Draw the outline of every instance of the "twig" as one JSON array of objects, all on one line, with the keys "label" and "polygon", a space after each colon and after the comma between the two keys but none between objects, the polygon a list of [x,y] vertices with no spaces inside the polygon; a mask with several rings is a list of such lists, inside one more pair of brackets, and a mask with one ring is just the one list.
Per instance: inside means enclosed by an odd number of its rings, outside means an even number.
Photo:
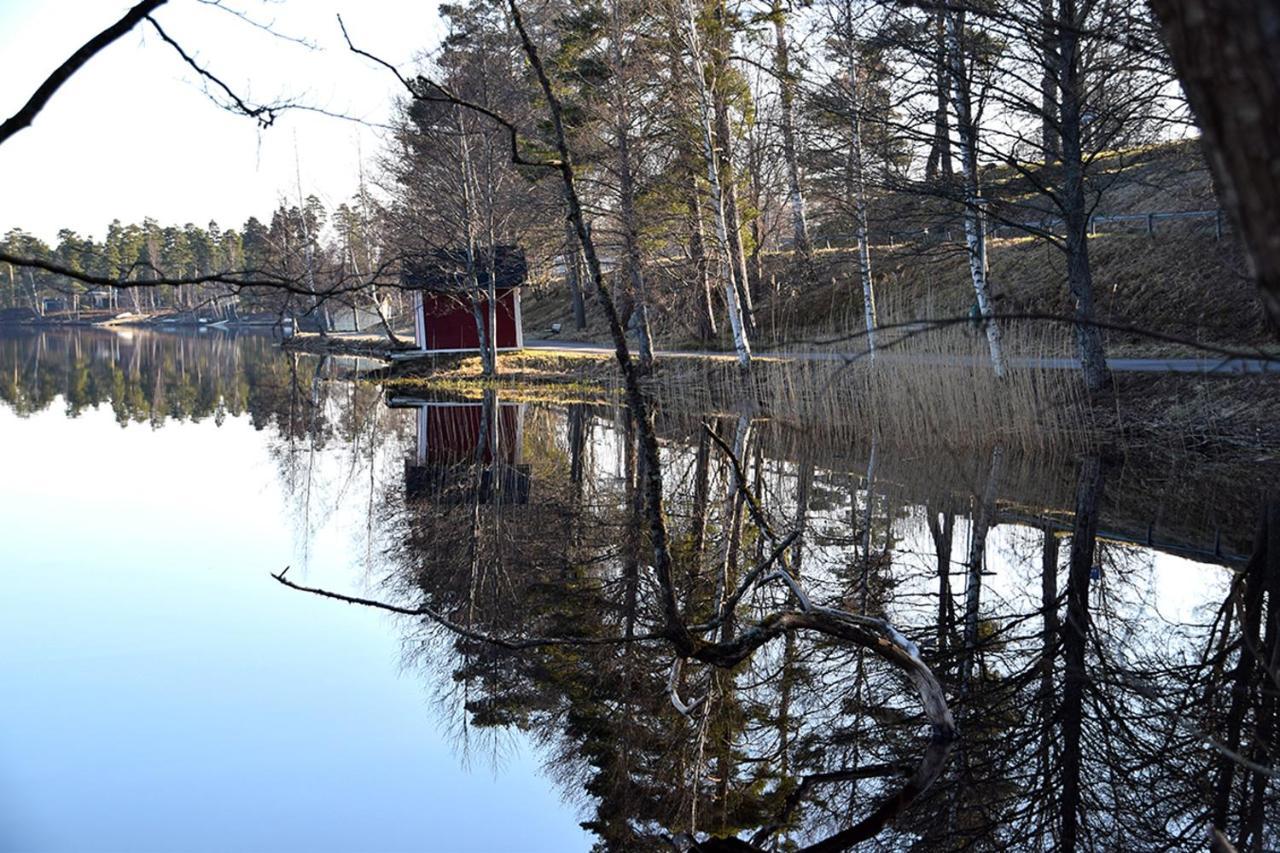
[{"label": "twig", "polygon": [[321,597],[409,616],[425,616],[461,637],[511,650],[520,650],[550,646],[572,645],[577,646],[601,646],[665,640],[665,635],[652,633],[620,637],[502,637],[474,630],[449,619],[437,610],[426,605],[407,607],[377,600],[344,594],[321,588],[301,585],[286,578],[287,568],[271,575],[276,581],[289,588]]},{"label": "twig", "polygon": [[681,699],[678,689],[678,681],[682,668],[683,659],[676,656],[673,660],[668,680],[668,691],[672,704],[681,715],[687,717],[705,701],[706,695],[701,696],[690,703],[686,703]]},{"label": "twig", "polygon": [[153,17],[148,15],[146,19],[153,27],[163,40],[175,50],[186,64],[202,77],[217,86],[231,99],[234,109],[247,117],[256,119],[262,128],[270,127],[276,119],[279,112],[289,106],[285,104],[265,104],[254,107],[248,104],[223,81],[207,69],[199,65],[195,59],[189,55],[177,41],[170,37]]}]

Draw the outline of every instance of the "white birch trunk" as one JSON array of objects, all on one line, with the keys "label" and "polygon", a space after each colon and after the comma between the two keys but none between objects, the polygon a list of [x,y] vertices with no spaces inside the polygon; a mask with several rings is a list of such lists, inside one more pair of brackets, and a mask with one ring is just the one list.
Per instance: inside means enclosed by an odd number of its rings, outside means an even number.
[{"label": "white birch trunk", "polygon": [[845,26],[846,72],[848,76],[851,140],[849,168],[851,204],[855,218],[855,227],[858,246],[858,267],[864,302],[864,317],[869,357],[873,363],[876,356],[876,342],[875,331],[878,321],[872,275],[869,243],[865,171],[861,133],[857,46],[855,36],[853,5],[845,0]]},{"label": "white birch trunk", "polygon": [[973,121],[968,71],[961,48],[961,33],[963,26],[963,13],[953,10],[946,13],[947,42],[953,104],[956,114],[960,156],[965,184],[965,201],[964,224],[969,263],[977,304],[984,325],[994,371],[997,377],[1003,378],[1007,373],[999,329],[993,317],[993,311],[987,279],[985,224],[980,208],[981,200],[977,170],[977,129]]},{"label": "white birch trunk", "polygon": [[745,320],[734,283],[734,276],[732,270],[723,193],[719,175],[719,166],[712,129],[712,109],[692,0],[685,0],[687,35],[693,64],[695,69],[694,80],[699,100],[700,122],[708,182],[712,199],[719,244],[726,303],[736,354],[741,368],[745,371],[751,368],[751,352],[745,326]]}]

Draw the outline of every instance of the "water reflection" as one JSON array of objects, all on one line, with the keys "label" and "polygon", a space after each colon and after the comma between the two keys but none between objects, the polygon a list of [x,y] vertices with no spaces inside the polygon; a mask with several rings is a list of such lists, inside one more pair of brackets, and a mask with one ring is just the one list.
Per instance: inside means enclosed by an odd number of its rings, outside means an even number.
[{"label": "water reflection", "polygon": [[[1275,748],[1275,610],[1261,616],[1266,555],[1247,558],[1250,516],[1267,474],[1229,473],[1240,519],[1197,513],[1175,520],[1158,496],[1131,490],[1143,470],[1095,456],[1065,461],[1014,459],[998,449],[984,459],[907,459],[869,446],[861,463],[839,462],[816,441],[738,415],[712,420],[775,518],[807,529],[791,564],[823,602],[885,616],[920,642],[948,689],[962,734],[943,776],[871,843],[886,849],[1192,849],[1205,846],[1209,824],[1221,825],[1243,850],[1275,846],[1276,788],[1266,773]],[[922,718],[896,675],[859,650],[794,636],[731,673],[685,670],[677,695],[706,694],[703,707],[686,718],[667,700],[668,651],[649,644],[508,653],[425,626],[421,659],[450,679],[470,727],[518,726],[555,745],[557,781],[592,815],[586,823],[610,849],[666,849],[674,836],[734,836],[765,849],[835,849],[852,841],[847,832],[892,798],[918,761]],[[421,599],[470,629],[500,636],[623,637],[658,619],[655,588],[644,568],[635,439],[624,414],[604,406],[534,407],[521,429],[537,486],[527,506],[420,499],[403,507],[411,546],[394,553],[405,599]],[[767,543],[742,507],[731,467],[712,453],[697,423],[669,413],[662,421],[673,535],[683,569],[682,604],[692,621],[705,614],[730,573],[763,557]],[[469,453],[455,458],[453,480],[484,482],[487,461]],[[785,587],[756,591],[749,609],[761,614],[777,606]],[[474,407],[502,407],[490,397]]]},{"label": "water reflection", "polygon": [[[885,617],[915,643],[944,686],[961,733],[932,784],[904,808],[903,792],[932,750],[918,700],[900,674],[868,651],[813,634],[791,633],[729,671],[689,664],[675,670],[666,644],[640,641],[592,645],[592,638],[639,638],[662,617],[650,568],[636,433],[625,410],[602,404],[532,404],[492,390],[477,399],[412,397],[345,380],[346,366],[327,360],[281,356],[266,340],[200,341],[143,335],[131,341],[85,341],[76,336],[0,343],[0,400],[21,413],[65,400],[69,414],[108,401],[119,419],[148,422],[246,413],[266,431],[308,537],[321,504],[352,499],[342,483],[321,488],[309,454],[337,439],[351,452],[344,483],[372,476],[376,448],[395,447],[401,468],[367,491],[369,593],[409,610],[428,608],[460,631],[419,616],[403,619],[410,657],[429,682],[464,752],[485,752],[511,729],[527,733],[547,748],[549,774],[606,850],[735,849],[725,837],[761,850],[840,849],[859,841],[875,849],[1202,849],[1214,825],[1241,851],[1280,847],[1276,761],[1280,635],[1280,519],[1267,494],[1277,472],[1274,463],[1231,466],[1189,458],[1028,458],[999,449],[978,455],[896,447],[785,427],[746,410],[714,413],[663,411],[658,418],[679,606],[690,623],[704,621],[774,546],[763,526],[804,532],[787,546],[789,565],[815,603]],[[744,622],[784,606],[794,592],[771,580],[748,588],[737,611]],[[582,640],[513,651],[476,639],[480,635]],[[737,478],[759,499],[763,520],[747,502]],[[730,637],[740,627],[732,618],[716,630]],[[736,471],[719,443],[743,463]]]}]

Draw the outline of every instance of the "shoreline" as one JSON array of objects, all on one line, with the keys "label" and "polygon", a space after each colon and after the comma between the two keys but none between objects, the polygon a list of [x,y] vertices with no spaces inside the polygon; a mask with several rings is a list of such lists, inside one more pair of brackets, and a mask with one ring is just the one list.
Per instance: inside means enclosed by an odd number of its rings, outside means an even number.
[{"label": "shoreline", "polygon": [[[647,381],[665,406],[726,412],[748,409],[800,425],[819,423],[855,434],[873,433],[889,443],[918,444],[923,440],[954,447],[983,447],[1002,442],[1028,448],[1073,450],[1113,446],[1123,452],[1146,447],[1172,448],[1204,455],[1248,456],[1260,461],[1280,458],[1280,374],[1115,373],[1110,387],[1090,397],[1076,371],[1020,368],[1001,384],[988,371],[958,364],[921,371],[910,363],[872,367],[866,363],[808,362],[760,357],[750,378],[741,376],[732,357],[706,358],[664,357],[657,360],[654,374]],[[481,375],[478,357],[459,354],[392,360],[393,354],[408,350],[389,346],[384,337],[347,338],[301,333],[280,343],[285,351],[380,358],[388,365],[364,376],[402,393],[474,395],[503,388],[524,399],[619,400],[622,382],[612,353],[534,348],[499,355],[499,377],[488,380]]]}]

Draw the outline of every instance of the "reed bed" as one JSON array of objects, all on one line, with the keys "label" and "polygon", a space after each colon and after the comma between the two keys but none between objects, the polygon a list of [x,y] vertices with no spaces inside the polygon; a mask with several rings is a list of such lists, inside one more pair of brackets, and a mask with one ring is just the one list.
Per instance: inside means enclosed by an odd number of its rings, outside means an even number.
[{"label": "reed bed", "polygon": [[[750,376],[743,376],[732,359],[666,361],[653,380],[655,393],[663,406],[711,413],[750,410],[801,429],[817,427],[891,445],[979,448],[997,445],[1032,452],[1073,450],[1088,445],[1096,434],[1087,399],[1077,370],[1034,366],[1012,366],[1002,379],[991,369],[985,336],[968,328],[950,327],[923,332],[909,329],[880,336],[879,358],[837,356],[832,352],[852,350],[852,341],[757,358]],[[1032,356],[1061,357],[1070,352],[1070,342],[1059,332],[1041,327],[1005,328],[1006,351],[1010,359]]]}]

